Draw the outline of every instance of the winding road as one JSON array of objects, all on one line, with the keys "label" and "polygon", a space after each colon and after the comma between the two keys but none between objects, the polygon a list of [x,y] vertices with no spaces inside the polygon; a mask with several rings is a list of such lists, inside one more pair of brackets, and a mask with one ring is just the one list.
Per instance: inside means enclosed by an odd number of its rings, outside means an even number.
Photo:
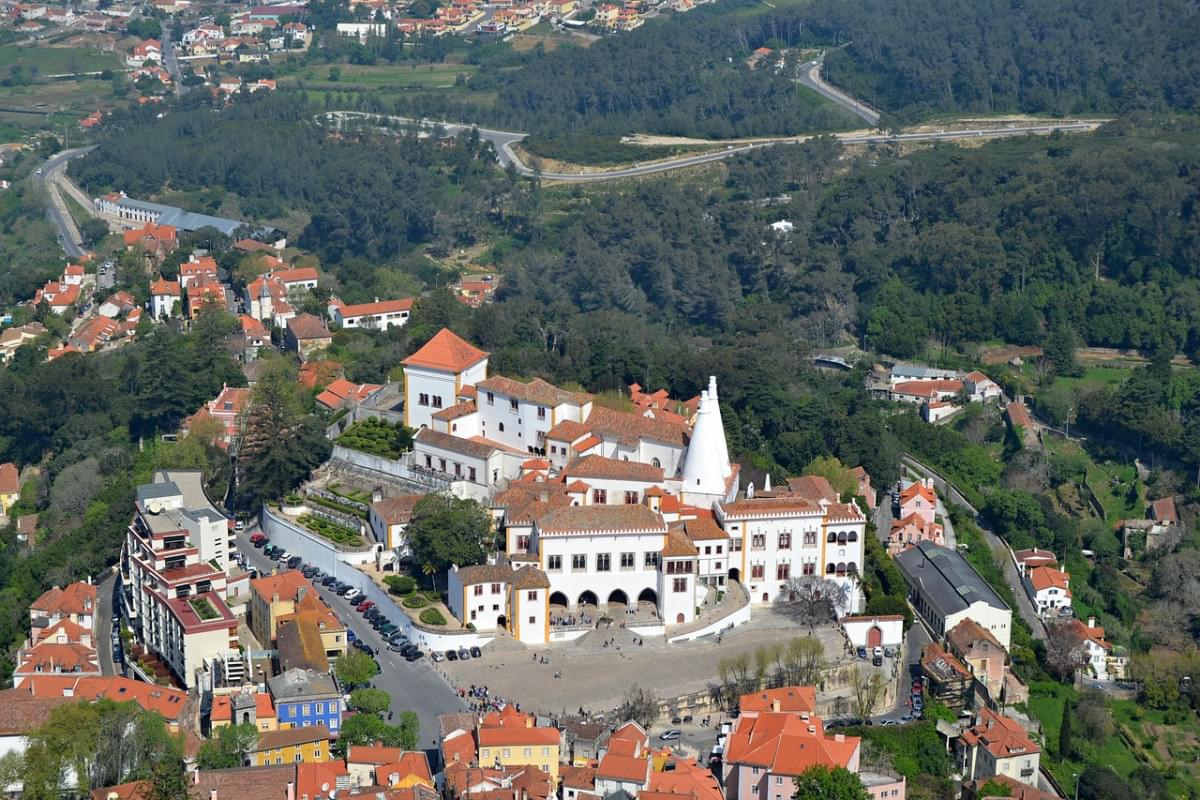
[{"label": "winding road", "polygon": [[[353,111],[329,111],[320,115],[339,128],[352,120],[388,121],[391,126],[377,125],[379,130],[394,131],[397,126],[419,126],[433,131],[440,130],[444,136],[456,136],[476,129],[480,138],[492,144],[502,167],[513,166],[519,174],[529,177],[536,175],[543,181],[560,182],[597,182],[646,176],[724,160],[753,150],[778,144],[799,143],[813,139],[817,135],[806,135],[768,139],[748,144],[730,145],[719,151],[652,162],[619,169],[577,173],[537,171],[522,161],[511,148],[530,134],[481,128],[465,124],[425,119],[421,120]],[[845,144],[870,144],[993,139],[1027,135],[1046,135],[1056,132],[1085,132],[1097,129],[1106,120],[1077,120],[990,128],[977,128],[894,134],[888,133],[856,133],[830,134]]]},{"label": "winding road", "polygon": [[48,198],[47,209],[47,216],[56,229],[59,241],[66,255],[72,259],[82,257],[85,252],[81,244],[81,235],[60,191],[59,182],[64,175],[67,164],[72,160],[89,152],[95,147],[85,147],[63,151],[53,156],[44,163],[32,177],[34,183],[44,190]]},{"label": "winding road", "polygon": [[819,57],[803,64],[798,69],[797,82],[847,110],[861,118],[873,127],[878,127],[880,119],[880,112],[865,103],[827,83],[821,77],[821,70],[826,54],[822,53]]}]

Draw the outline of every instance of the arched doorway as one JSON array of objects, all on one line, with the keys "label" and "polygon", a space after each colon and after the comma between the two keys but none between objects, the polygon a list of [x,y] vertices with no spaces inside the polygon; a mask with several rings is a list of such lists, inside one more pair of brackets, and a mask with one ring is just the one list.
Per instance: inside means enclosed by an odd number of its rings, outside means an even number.
[{"label": "arched doorway", "polygon": [[729,580],[735,582],[740,581],[740,572],[738,568],[730,568],[728,575]]},{"label": "arched doorway", "polygon": [[578,600],[578,605],[583,606],[583,605],[598,606],[598,597],[592,590],[586,590],[580,594]]},{"label": "arched doorway", "polygon": [[882,642],[882,631],[879,626],[873,625],[869,630],[867,636],[867,646],[872,648],[881,646]]},{"label": "arched doorway", "polygon": [[654,589],[646,588],[639,593],[638,598],[639,604],[646,603],[657,606],[657,594]]},{"label": "arched doorway", "polygon": [[242,716],[242,724],[246,724],[250,723],[250,713],[247,711],[243,711]]},{"label": "arched doorway", "polygon": [[549,598],[549,606],[560,606],[564,608],[569,607],[569,601],[566,595],[560,591],[556,591],[551,594]]},{"label": "arched doorway", "polygon": [[763,592],[762,597],[762,602],[765,603],[769,602],[769,593],[767,592]]},{"label": "arched doorway", "polygon": [[676,624],[683,624],[685,620],[685,615],[682,613],[678,613],[676,619]]},{"label": "arched doorway", "polygon": [[608,597],[607,603],[609,607],[616,606],[620,606],[623,608],[627,608],[629,604],[628,597],[624,591],[619,589],[617,589],[612,591]]},{"label": "arched doorway", "polygon": [[501,615],[497,617],[497,629],[507,629],[507,619],[505,615]]}]

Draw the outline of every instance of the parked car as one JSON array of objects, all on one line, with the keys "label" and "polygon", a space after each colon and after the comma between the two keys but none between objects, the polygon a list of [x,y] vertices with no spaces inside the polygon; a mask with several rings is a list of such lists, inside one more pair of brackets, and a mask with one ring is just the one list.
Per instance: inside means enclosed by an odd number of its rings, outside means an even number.
[{"label": "parked car", "polygon": [[895,658],[898,654],[898,649],[892,646],[888,646],[884,648],[884,656],[888,658]]},{"label": "parked car", "polygon": [[471,655],[468,649],[464,647],[458,649],[458,654],[459,660],[465,661],[466,660],[470,660]]},{"label": "parked car", "polygon": [[301,571],[304,577],[311,579],[315,576],[316,572],[316,568],[312,567],[306,567]]},{"label": "parked car", "polygon": [[675,725],[682,724],[682,717],[676,716],[671,719],[671,723]]},{"label": "parked car", "polygon": [[685,724],[692,723],[694,719],[693,715],[689,714],[683,716],[683,723]]},{"label": "parked car", "polygon": [[257,531],[250,534],[249,540],[253,545],[259,546],[266,543],[268,540],[266,536],[261,531]]},{"label": "parked car", "polygon": [[360,612],[360,613],[364,613],[370,609],[375,605],[373,601],[369,600],[365,600],[356,605],[356,610]]},{"label": "parked car", "polygon": [[446,660],[446,655],[439,651],[431,651],[431,659],[435,662],[439,663]]},{"label": "parked car", "polygon": [[234,530],[239,532],[244,530],[246,526],[244,520],[239,519],[235,523]]},{"label": "parked car", "polygon": [[354,644],[358,639],[358,637],[352,629],[347,628],[347,639],[349,643]]},{"label": "parked car", "polygon": [[419,649],[414,648],[402,653],[402,655],[406,661],[413,662],[422,658],[423,654]]},{"label": "parked car", "polygon": [[923,684],[922,680],[918,679],[912,682],[912,693],[921,693],[923,690]]},{"label": "parked car", "polygon": [[386,622],[379,628],[380,634],[386,637],[399,630],[397,626],[390,622]]},{"label": "parked car", "polygon": [[361,597],[363,593],[359,589],[355,588],[351,588],[345,595],[347,600],[354,600],[357,598]]},{"label": "parked car", "polygon": [[872,656],[882,658],[884,654],[883,648],[880,646],[873,647]]},{"label": "parked car", "polygon": [[374,657],[375,653],[374,649],[360,639],[355,642],[354,646],[362,652],[369,656]]},{"label": "parked car", "polygon": [[472,646],[469,650],[470,654],[473,658],[482,658],[482,652],[480,647],[476,646]]},{"label": "parked car", "polygon": [[451,661],[457,661],[458,657],[456,651],[452,649],[448,649],[445,653],[446,660]]},{"label": "parked car", "polygon": [[872,662],[873,666],[880,667],[883,665],[883,658],[881,655],[877,655],[872,658]]},{"label": "parked car", "polygon": [[291,558],[287,559],[286,563],[290,569],[296,569],[300,567],[303,562],[302,558],[298,556],[292,556]]},{"label": "parked car", "polygon": [[861,646],[857,648],[857,654],[858,658],[862,659],[866,659],[868,656],[867,649]]},{"label": "parked car", "polygon": [[353,588],[347,584],[338,584],[334,590],[336,594],[340,596],[344,596]]},{"label": "parked car", "polygon": [[331,575],[327,575],[320,580],[321,584],[327,587],[331,587],[337,583],[337,579]]},{"label": "parked car", "polygon": [[668,729],[659,735],[659,739],[663,741],[669,741],[678,740],[681,736],[681,731],[677,729]]},{"label": "parked car", "polygon": [[391,652],[395,652],[403,654],[405,649],[405,645],[397,643],[389,643],[387,646],[387,650]]}]

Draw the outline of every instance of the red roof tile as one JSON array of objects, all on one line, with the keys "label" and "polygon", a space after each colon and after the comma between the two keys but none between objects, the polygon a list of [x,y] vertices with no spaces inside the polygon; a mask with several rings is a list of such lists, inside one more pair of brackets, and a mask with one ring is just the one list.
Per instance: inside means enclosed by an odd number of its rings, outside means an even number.
[{"label": "red roof tile", "polygon": [[403,365],[429,368],[454,372],[460,372],[480,362],[488,357],[488,353],[477,348],[463,340],[447,328],[443,328],[424,345],[407,358],[402,361]]}]

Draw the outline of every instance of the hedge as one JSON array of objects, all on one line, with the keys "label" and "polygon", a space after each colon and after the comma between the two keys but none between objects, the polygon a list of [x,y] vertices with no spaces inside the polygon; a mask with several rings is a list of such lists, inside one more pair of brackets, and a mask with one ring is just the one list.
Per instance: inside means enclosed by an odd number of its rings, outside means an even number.
[{"label": "hedge", "polygon": [[410,594],[416,589],[417,582],[414,578],[407,576],[389,575],[383,578],[388,587],[390,593],[403,596]]},{"label": "hedge", "polygon": [[436,625],[440,626],[446,624],[446,620],[439,610],[435,608],[428,608],[421,613],[419,618],[421,622],[430,625]]},{"label": "hedge", "polygon": [[424,598],[419,595],[413,595],[408,597],[407,597],[402,601],[404,606],[407,608],[414,609],[425,607],[428,603],[425,598]]}]

